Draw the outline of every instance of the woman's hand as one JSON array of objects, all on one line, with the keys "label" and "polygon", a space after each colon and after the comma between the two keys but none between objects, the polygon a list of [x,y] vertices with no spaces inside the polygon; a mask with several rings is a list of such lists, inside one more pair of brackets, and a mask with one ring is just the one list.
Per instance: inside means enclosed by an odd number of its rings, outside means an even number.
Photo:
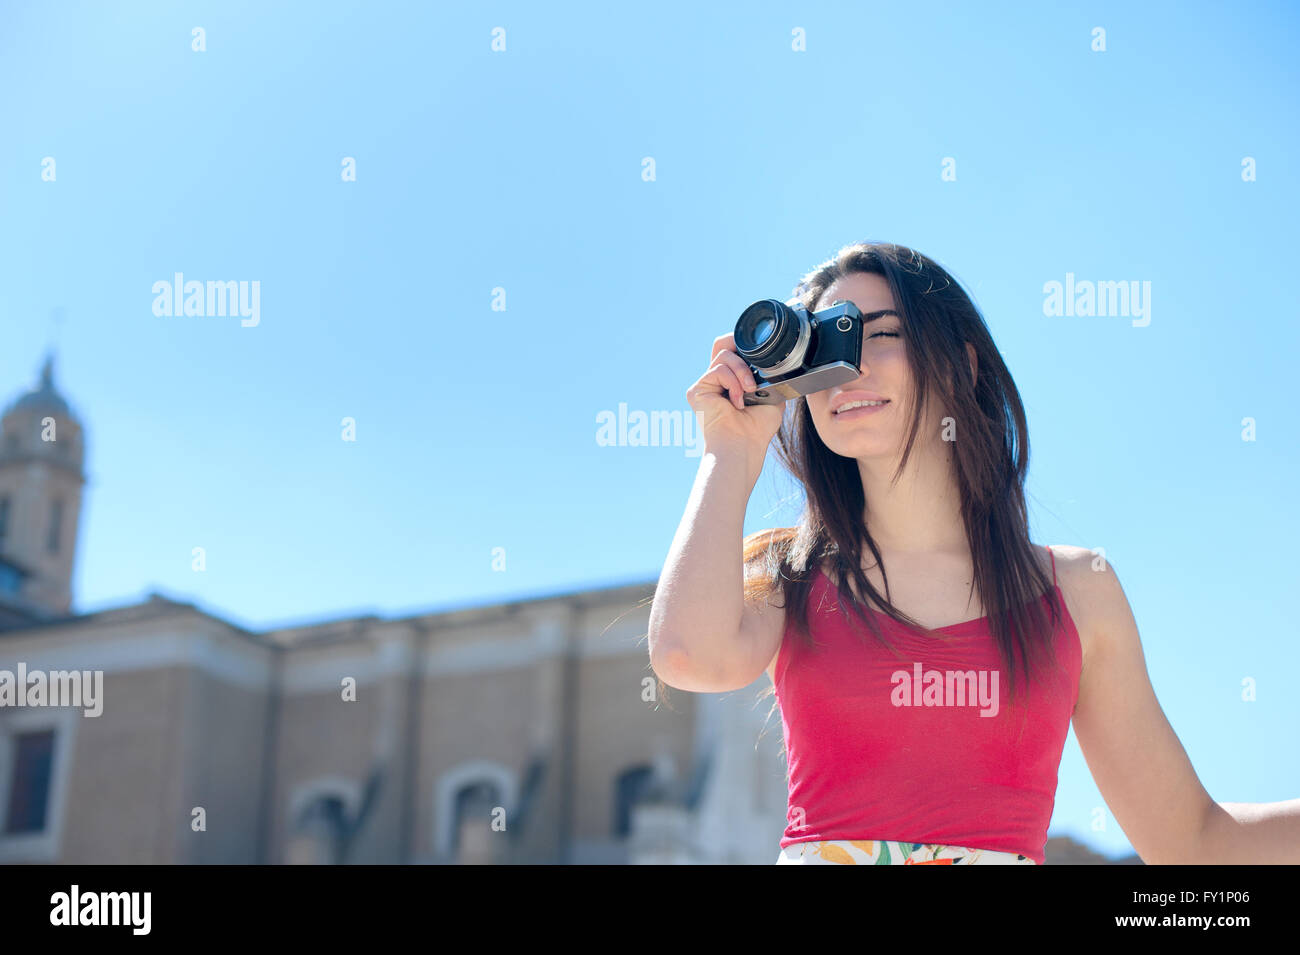
[{"label": "woman's hand", "polygon": [[784,415],[785,403],[744,405],[743,394],[757,390],[757,385],[747,363],[736,353],[733,336],[728,334],[714,339],[710,368],[686,393],[687,400],[695,412],[704,440],[704,450],[715,453],[740,452],[760,469],[769,444],[779,429]]}]

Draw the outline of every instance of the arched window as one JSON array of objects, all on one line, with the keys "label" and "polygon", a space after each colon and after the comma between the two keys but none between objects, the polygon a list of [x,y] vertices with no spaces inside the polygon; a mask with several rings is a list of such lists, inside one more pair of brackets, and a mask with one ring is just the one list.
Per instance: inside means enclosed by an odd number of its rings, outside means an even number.
[{"label": "arched window", "polygon": [[344,835],[360,801],[360,786],[351,780],[331,777],[316,780],[299,787],[290,801],[289,827],[285,860],[291,864],[309,864],[332,865],[341,862]]},{"label": "arched window", "polygon": [[631,832],[631,816],[633,807],[643,800],[650,791],[654,780],[654,768],[647,763],[627,769],[616,778],[614,788],[614,836],[619,837],[629,836]]},{"label": "arched window", "polygon": [[455,817],[451,850],[456,860],[463,862],[486,862],[493,858],[494,847],[490,839],[503,834],[492,829],[494,809],[503,805],[500,790],[492,781],[480,780],[461,786],[455,794]]},{"label": "arched window", "polygon": [[345,810],[343,800],[337,796],[320,796],[308,804],[295,822],[295,830],[293,838],[299,858],[293,861],[312,864],[336,864],[340,861],[342,840],[345,823]]},{"label": "arched window", "polygon": [[[494,810],[500,806],[508,815],[518,806],[518,781],[514,772],[499,763],[472,759],[440,775],[435,786],[434,860],[443,863],[472,863],[502,860],[508,836],[506,832],[493,828]],[[516,820],[505,818],[507,827]]]}]

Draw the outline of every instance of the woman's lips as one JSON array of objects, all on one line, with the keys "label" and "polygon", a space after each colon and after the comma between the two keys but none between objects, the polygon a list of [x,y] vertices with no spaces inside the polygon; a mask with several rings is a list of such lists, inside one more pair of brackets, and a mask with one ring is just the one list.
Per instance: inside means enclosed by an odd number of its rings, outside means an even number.
[{"label": "woman's lips", "polygon": [[871,406],[863,406],[840,412],[834,413],[831,416],[837,420],[848,420],[855,419],[859,417],[866,417],[881,412],[886,409],[888,405],[887,399],[883,404]]}]

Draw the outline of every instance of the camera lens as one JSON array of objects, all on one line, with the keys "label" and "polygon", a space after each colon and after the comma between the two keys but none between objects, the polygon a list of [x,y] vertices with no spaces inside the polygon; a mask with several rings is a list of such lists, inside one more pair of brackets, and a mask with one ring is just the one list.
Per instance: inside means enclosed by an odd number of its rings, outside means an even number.
[{"label": "camera lens", "polygon": [[810,334],[810,324],[802,314],[774,299],[757,301],[744,310],[736,324],[733,336],[738,354],[766,375],[774,376],[798,366],[802,361]]}]

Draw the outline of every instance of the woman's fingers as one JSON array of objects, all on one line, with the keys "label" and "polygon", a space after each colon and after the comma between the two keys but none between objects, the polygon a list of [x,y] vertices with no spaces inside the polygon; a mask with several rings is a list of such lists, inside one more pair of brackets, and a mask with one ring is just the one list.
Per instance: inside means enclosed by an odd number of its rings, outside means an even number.
[{"label": "woman's fingers", "polygon": [[714,339],[710,361],[713,362],[721,351],[725,350],[735,352],[735,346],[734,339],[732,334],[727,334]]},{"label": "woman's fingers", "polygon": [[734,370],[739,380],[746,385],[746,390],[755,390],[757,385],[749,364],[733,352],[724,350],[714,359],[725,361],[729,367]]},{"label": "woman's fingers", "polygon": [[719,360],[714,364],[710,370],[715,380],[726,392],[733,405],[739,410],[744,408],[743,397],[744,387],[735,369],[725,361]]}]

